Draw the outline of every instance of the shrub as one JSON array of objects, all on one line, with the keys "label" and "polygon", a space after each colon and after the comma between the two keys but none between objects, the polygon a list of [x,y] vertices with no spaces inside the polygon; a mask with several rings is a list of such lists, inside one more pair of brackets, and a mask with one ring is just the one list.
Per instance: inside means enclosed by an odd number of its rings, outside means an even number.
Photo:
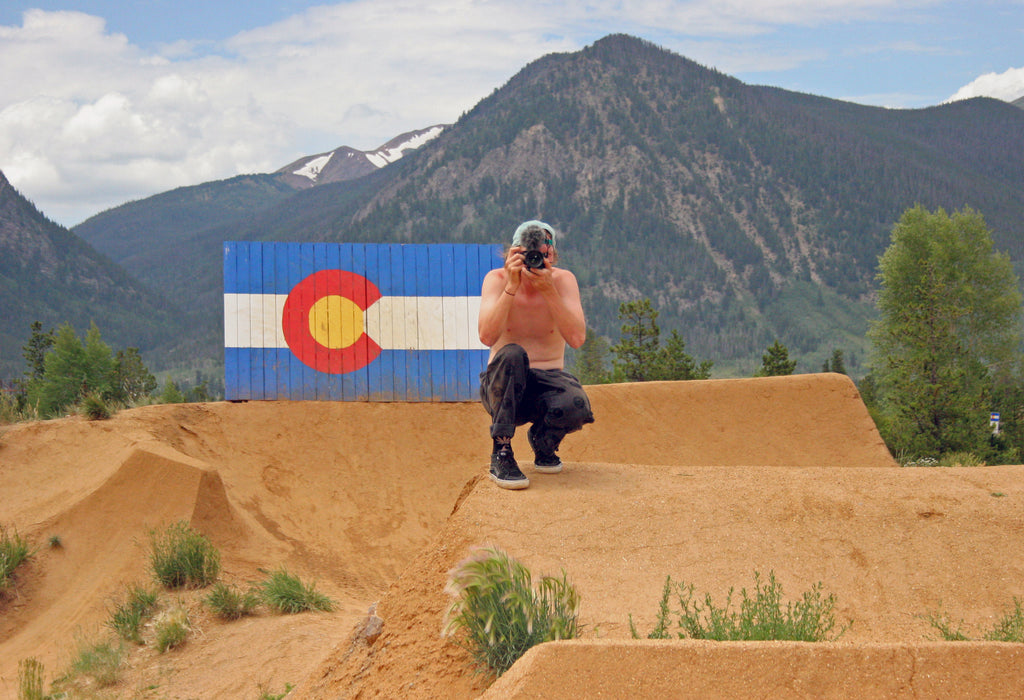
[{"label": "shrub", "polygon": [[953,452],[942,456],[939,462],[939,466],[948,467],[967,467],[986,466],[986,462],[981,457],[969,452]]},{"label": "shrub", "polygon": [[161,584],[168,588],[179,588],[183,587],[198,588],[206,586],[216,580],[220,570],[220,554],[207,538],[193,529],[183,520],[171,525],[162,532],[151,531],[151,565],[156,578]]},{"label": "shrub", "polygon": [[107,623],[120,637],[126,641],[142,644],[140,631],[143,622],[150,617],[157,604],[157,594],[136,584],[129,589],[125,601],[116,605],[111,612],[111,616]]},{"label": "shrub", "polygon": [[15,529],[10,533],[2,526],[0,526],[0,592],[10,585],[13,574],[16,568],[30,557],[32,553],[27,541],[20,537]]},{"label": "shrub", "polygon": [[502,675],[531,647],[543,642],[577,637],[579,633],[578,618],[579,597],[563,570],[561,578],[545,576],[534,589],[530,570],[498,548],[480,549],[450,573],[447,591],[454,599],[447,612],[444,633],[448,637],[459,631],[466,633],[461,643],[469,651],[480,668]]},{"label": "shrub", "polygon": [[19,661],[18,670],[18,700],[43,700],[45,696],[43,692],[43,666],[36,658],[29,658]]},{"label": "shrub", "polygon": [[155,633],[154,646],[159,653],[163,653],[184,643],[191,628],[187,612],[183,607],[177,607],[159,614],[153,624]]},{"label": "shrub", "polygon": [[209,595],[205,598],[205,602],[213,611],[216,616],[225,620],[235,620],[251,614],[259,604],[259,596],[255,591],[251,590],[243,593],[235,587],[222,583],[218,583],[213,586]]},{"label": "shrub", "polygon": [[[847,630],[849,623],[832,635],[835,624],[834,610],[835,596],[822,597],[822,583],[817,583],[797,601],[782,605],[782,588],[775,577],[774,572],[770,572],[767,584],[762,583],[759,573],[755,571],[755,589],[752,596],[742,588],[739,610],[734,609],[732,602],[735,589],[730,589],[722,608],[715,607],[710,594],[706,594],[703,603],[695,599],[693,585],[673,584],[670,576],[666,579],[656,625],[647,638],[658,639],[669,639],[670,598],[675,590],[678,603],[676,633],[678,638],[706,639],[721,641],[737,641],[744,640],[835,641]],[[630,616],[630,625],[634,638],[640,637]]]},{"label": "shrub", "polygon": [[268,606],[279,612],[288,614],[314,610],[325,611],[333,610],[334,605],[332,600],[325,595],[316,591],[313,584],[306,586],[299,578],[288,573],[285,569],[281,568],[273,573],[262,583],[260,593],[263,600]]}]

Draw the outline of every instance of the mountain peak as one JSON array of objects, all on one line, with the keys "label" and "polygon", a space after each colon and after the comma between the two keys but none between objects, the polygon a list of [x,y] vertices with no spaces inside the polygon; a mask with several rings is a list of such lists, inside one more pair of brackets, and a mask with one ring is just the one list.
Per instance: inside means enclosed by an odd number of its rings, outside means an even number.
[{"label": "mountain peak", "polygon": [[343,146],[328,152],[303,157],[275,171],[289,184],[299,189],[309,188],[313,186],[359,178],[400,159],[409,151],[414,150],[437,137],[447,125],[435,125],[425,129],[415,130],[399,135],[372,151],[361,151],[347,146]]}]

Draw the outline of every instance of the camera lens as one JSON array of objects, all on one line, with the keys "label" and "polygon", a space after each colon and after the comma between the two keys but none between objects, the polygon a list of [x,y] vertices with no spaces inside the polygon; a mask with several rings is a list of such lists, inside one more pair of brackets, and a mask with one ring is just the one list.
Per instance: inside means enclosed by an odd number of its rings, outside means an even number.
[{"label": "camera lens", "polygon": [[544,268],[544,255],[538,250],[529,250],[524,253],[524,265],[528,268],[535,269]]}]

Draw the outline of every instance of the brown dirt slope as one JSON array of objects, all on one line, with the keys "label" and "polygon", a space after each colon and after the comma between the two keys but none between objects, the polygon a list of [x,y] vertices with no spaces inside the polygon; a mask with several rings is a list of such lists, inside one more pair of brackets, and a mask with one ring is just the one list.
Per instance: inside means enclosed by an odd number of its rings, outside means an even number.
[{"label": "brown dirt slope", "polygon": [[[562,475],[533,475],[529,491],[503,492],[482,477],[489,445],[486,416],[477,404],[381,404],[282,402],[156,406],[126,411],[103,423],[69,419],[11,426],[0,435],[0,522],[27,536],[39,549],[0,606],[0,698],[15,697],[18,660],[33,656],[44,662],[50,678],[62,672],[75,633],[98,634],[110,603],[130,582],[147,580],[145,538],[148,529],[183,518],[208,535],[222,551],[225,580],[242,584],[262,577],[261,570],[286,566],[338,601],[335,613],[280,616],[267,613],[236,623],[220,623],[197,614],[197,631],[183,648],[165,655],[137,650],[119,692],[138,697],[250,697],[297,682],[291,697],[476,697],[490,682],[468,670],[466,653],[440,636],[447,571],[478,544],[500,545],[540,574],[565,570],[581,591],[586,642],[618,643],[627,638],[630,612],[643,630],[651,625],[664,577],[671,574],[721,598],[729,586],[751,586],[753,571],[774,571],[790,596],[819,581],[837,595],[839,615],[855,624],[838,645],[855,651],[871,643],[919,644],[929,628],[918,616],[941,604],[969,625],[983,627],[1021,594],[1024,479],[1018,466],[952,470],[896,469],[848,378],[824,374],[779,378],[590,387],[597,423],[568,438],[561,453],[568,466]],[[385,631],[372,646],[358,635],[367,610],[377,600]],[[629,666],[606,668],[616,675],[643,673],[645,662],[633,653]],[[528,455],[524,436],[516,436],[517,454]],[[62,548],[46,547],[50,535],[60,536]]]}]

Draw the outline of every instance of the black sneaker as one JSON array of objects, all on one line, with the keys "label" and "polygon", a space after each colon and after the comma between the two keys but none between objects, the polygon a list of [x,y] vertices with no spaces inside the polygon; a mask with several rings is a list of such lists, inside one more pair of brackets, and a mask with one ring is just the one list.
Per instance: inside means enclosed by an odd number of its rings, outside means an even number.
[{"label": "black sneaker", "polygon": [[534,450],[535,456],[534,466],[536,471],[543,473],[553,474],[562,472],[562,463],[560,459],[553,450],[545,449],[536,438],[535,430],[536,426],[534,423],[528,431],[527,435],[531,448]]},{"label": "black sneaker", "polygon": [[491,455],[490,477],[499,487],[513,490],[526,489],[530,483],[528,479],[519,468],[511,449],[505,448]]}]

